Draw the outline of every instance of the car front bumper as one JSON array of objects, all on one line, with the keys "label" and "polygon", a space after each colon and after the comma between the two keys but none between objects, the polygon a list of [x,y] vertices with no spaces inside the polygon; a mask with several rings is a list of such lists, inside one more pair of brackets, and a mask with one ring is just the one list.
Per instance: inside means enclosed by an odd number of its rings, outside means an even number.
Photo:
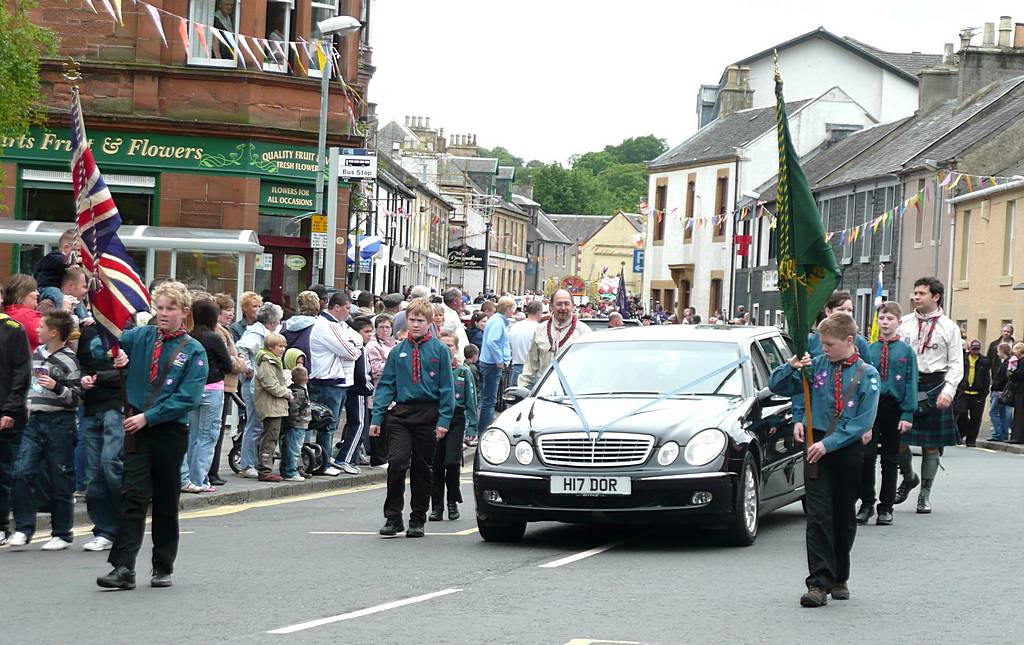
[{"label": "car front bumper", "polygon": [[[585,472],[589,476],[631,477],[631,491],[630,495],[594,495],[554,494],[550,492],[552,475],[580,476],[580,472],[555,472],[540,474],[527,474],[477,469],[474,473],[474,491],[478,517],[490,522],[551,521],[574,523],[633,523],[638,524],[679,523],[718,524],[735,514],[735,498],[738,481],[736,474],[729,472],[694,473],[670,475],[640,475],[617,472]],[[693,504],[693,495],[698,492],[710,492],[713,498],[706,504]],[[501,498],[500,503],[493,499],[495,494]]]}]

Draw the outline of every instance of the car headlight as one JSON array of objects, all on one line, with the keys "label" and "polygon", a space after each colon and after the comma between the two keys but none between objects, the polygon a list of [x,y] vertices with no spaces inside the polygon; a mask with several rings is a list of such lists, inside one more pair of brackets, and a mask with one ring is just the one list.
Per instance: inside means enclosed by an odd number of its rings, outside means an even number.
[{"label": "car headlight", "polygon": [[698,432],[687,442],[684,453],[684,457],[687,463],[694,466],[703,466],[717,458],[722,452],[726,445],[726,435],[716,427]]},{"label": "car headlight", "polygon": [[677,458],[679,454],[679,447],[677,443],[669,441],[659,449],[657,456],[657,463],[662,466],[667,466],[673,463]]},{"label": "car headlight", "polygon": [[515,456],[518,462],[523,465],[528,465],[533,461],[534,455],[534,451],[529,441],[521,441],[516,445],[515,452]]},{"label": "car headlight", "polygon": [[492,428],[485,432],[479,442],[479,449],[481,454],[486,461],[494,465],[504,463],[510,455],[511,447],[509,439],[505,432],[499,429]]}]

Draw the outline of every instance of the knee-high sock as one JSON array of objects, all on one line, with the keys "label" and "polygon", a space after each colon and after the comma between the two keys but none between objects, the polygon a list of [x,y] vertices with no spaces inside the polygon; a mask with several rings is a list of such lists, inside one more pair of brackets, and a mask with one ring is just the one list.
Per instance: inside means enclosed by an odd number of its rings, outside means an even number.
[{"label": "knee-high sock", "polygon": [[910,450],[900,451],[898,458],[898,465],[900,473],[905,478],[912,476],[913,472],[912,463],[912,454]]},{"label": "knee-high sock", "polygon": [[930,489],[939,469],[940,463],[940,457],[938,453],[932,452],[925,452],[922,458],[922,468],[921,472],[922,482],[922,487]]}]

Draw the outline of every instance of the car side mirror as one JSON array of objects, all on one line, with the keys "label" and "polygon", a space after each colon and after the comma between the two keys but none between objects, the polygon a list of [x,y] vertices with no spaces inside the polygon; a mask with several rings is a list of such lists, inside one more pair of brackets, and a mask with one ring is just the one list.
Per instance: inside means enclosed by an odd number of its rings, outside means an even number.
[{"label": "car side mirror", "polygon": [[791,397],[783,396],[776,394],[767,388],[764,388],[758,392],[758,398],[762,406],[769,407],[776,407],[790,404],[792,401]]},{"label": "car side mirror", "polygon": [[529,396],[529,389],[522,387],[508,387],[503,394],[503,400],[508,404],[515,404],[523,400]]}]

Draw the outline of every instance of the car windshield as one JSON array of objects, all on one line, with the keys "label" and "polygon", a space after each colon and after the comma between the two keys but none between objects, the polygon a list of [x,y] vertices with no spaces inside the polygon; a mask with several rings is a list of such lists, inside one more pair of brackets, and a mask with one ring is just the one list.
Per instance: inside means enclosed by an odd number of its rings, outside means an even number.
[{"label": "car windshield", "polygon": [[[559,364],[570,390],[577,396],[638,394],[654,396],[668,394],[737,360],[738,356],[737,347],[732,343],[696,341],[612,341],[599,343],[581,343],[573,345],[562,355]],[[742,370],[738,367],[708,377],[677,395],[726,395],[733,396],[742,394]],[[546,375],[536,392],[536,397],[561,398],[565,393],[553,368]]]}]

